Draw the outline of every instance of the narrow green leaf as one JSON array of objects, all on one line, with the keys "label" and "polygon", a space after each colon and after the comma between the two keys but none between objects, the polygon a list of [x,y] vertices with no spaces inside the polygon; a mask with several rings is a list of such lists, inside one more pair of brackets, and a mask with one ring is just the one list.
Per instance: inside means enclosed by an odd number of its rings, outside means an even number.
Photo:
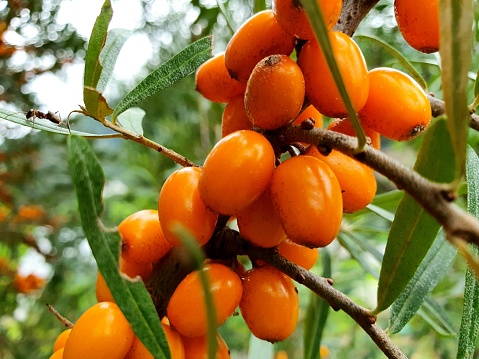
[{"label": "narrow green leaf", "polygon": [[106,40],[106,42],[100,54],[100,63],[103,68],[101,75],[96,86],[96,88],[100,93],[104,92],[113,72],[117,59],[121,49],[128,38],[130,34],[130,31],[123,29],[114,29],[109,31]]},{"label": "narrow green leaf", "polygon": [[441,306],[435,301],[428,297],[424,302],[420,309],[418,310],[417,314],[423,318],[437,333],[443,336],[456,336],[456,331],[454,326],[448,318],[446,313],[442,306]]},{"label": "narrow green leaf", "polygon": [[427,91],[427,84],[425,80],[409,61],[406,57],[405,57],[395,48],[381,39],[373,36],[367,35],[355,35],[355,37],[360,39],[365,40],[372,42],[376,45],[383,48],[385,50],[392,56],[397,59],[404,68],[416,81],[422,87],[424,91]]},{"label": "narrow green leaf", "polygon": [[378,269],[373,268],[371,261],[369,260],[371,253],[365,251],[358,245],[357,241],[353,240],[354,237],[349,235],[341,234],[337,238],[342,247],[348,251],[352,258],[354,258],[360,266],[365,272],[370,274],[374,276],[375,278],[379,278],[379,273]]},{"label": "narrow green leaf", "polygon": [[[438,232],[440,226],[428,213],[409,196],[405,195],[399,206],[390,230],[379,279],[376,313],[388,308],[396,299],[404,289],[414,274],[433,242]],[[423,140],[415,166],[415,170],[432,181],[447,183],[454,179],[454,155],[446,122],[440,118],[430,126],[423,136]]]},{"label": "narrow green leaf", "polygon": [[443,231],[440,231],[434,242],[421,263],[416,272],[404,290],[391,307],[391,315],[389,321],[389,332],[393,334],[399,332],[409,321],[419,309],[423,303],[426,297],[444,276],[456,254],[456,249],[447,242]]},{"label": "narrow green leaf", "polygon": [[84,86],[84,99],[85,107],[88,111],[89,115],[98,120],[102,120],[109,116],[113,111],[110,107],[101,93],[97,90],[93,88]]},{"label": "narrow green leaf", "polygon": [[[471,269],[466,270],[463,312],[461,322],[458,346],[457,359],[473,358],[475,352],[477,340],[479,332],[479,282]],[[468,212],[479,219],[479,158],[472,148],[468,146],[467,151],[466,177],[468,189],[467,202]],[[477,248],[471,249],[476,255],[479,254]]]},{"label": "narrow green leaf", "polygon": [[394,218],[394,214],[382,208],[371,203],[372,204],[367,205],[367,209],[390,222],[393,222]]},{"label": "narrow green leaf", "polygon": [[84,81],[84,86],[90,87],[95,89],[102,73],[102,66],[100,62],[100,55],[106,40],[108,27],[113,15],[113,10],[111,6],[110,0],[105,0],[101,9],[101,12],[95,22],[89,41],[85,60]]},{"label": "narrow green leaf", "polygon": [[274,358],[274,347],[272,343],[259,339],[252,334],[251,334],[249,342],[248,359],[254,359],[263,358],[267,359],[270,358]]},{"label": "narrow green leaf", "polygon": [[472,28],[474,14],[471,0],[462,1],[448,0],[439,0],[440,38],[441,72],[443,93],[451,140],[456,155],[455,164],[456,171],[455,173],[454,184],[457,188],[465,173],[466,151],[467,135],[469,119],[469,111],[467,101],[467,95],[468,73],[471,61],[472,42],[473,36]]},{"label": "narrow green leaf", "polygon": [[118,116],[118,123],[123,127],[139,135],[143,135],[142,121],[146,113],[143,109],[136,107],[132,107],[127,110]]},{"label": "narrow green leaf", "polygon": [[253,12],[256,13],[261,11],[266,10],[266,1],[264,0],[254,0],[254,7]]},{"label": "narrow green leaf", "polygon": [[[322,335],[325,327],[330,307],[329,304],[315,294],[311,292],[310,300],[305,317],[303,341],[304,341],[303,345],[305,353],[304,356],[305,359],[315,359],[319,358]],[[331,259],[329,253],[325,248],[321,252],[322,256],[323,272],[323,277],[330,278],[332,273],[331,266]]]},{"label": "narrow green leaf", "polygon": [[112,116],[112,122],[116,121],[117,116],[129,108],[136,105],[143,100],[152,95],[172,85],[185,77],[194,71],[204,62],[212,56],[212,37],[205,37],[193,43],[162,65],[149,75],[141,82],[129,93],[122,99],[115,109]]},{"label": "narrow green leaf", "polygon": [[317,0],[300,0],[301,4],[307,14],[308,18],[330,70],[347,111],[349,117],[358,139],[358,148],[363,149],[366,144],[366,137],[350,98],[335,58],[329,38],[328,31],[325,21]]},{"label": "narrow green leaf", "polygon": [[119,250],[112,250],[113,240],[119,248],[120,240],[118,233],[109,232],[104,230],[100,223],[100,217],[103,211],[103,204],[101,195],[105,180],[102,169],[88,142],[83,137],[69,136],[68,141],[68,161],[70,173],[76,190],[82,226],[98,266],[108,285],[116,302],[131,325],[136,334],[155,358],[161,358],[170,359],[169,348],[155,308],[147,290],[141,280],[130,281],[121,276],[118,269],[118,256]]}]

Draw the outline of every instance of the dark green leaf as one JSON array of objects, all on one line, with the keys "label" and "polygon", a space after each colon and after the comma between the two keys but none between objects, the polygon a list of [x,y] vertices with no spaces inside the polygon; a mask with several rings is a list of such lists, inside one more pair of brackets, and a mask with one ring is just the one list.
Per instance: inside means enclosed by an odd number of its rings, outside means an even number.
[{"label": "dark green leaf", "polygon": [[452,145],[456,156],[455,163],[456,170],[455,177],[455,186],[459,185],[465,173],[467,133],[470,116],[467,101],[467,95],[468,73],[471,61],[472,41],[473,34],[472,29],[474,12],[472,7],[473,1],[439,0],[440,38],[441,72],[443,93]]},{"label": "dark green leaf", "polygon": [[121,49],[128,38],[130,33],[128,30],[122,29],[114,29],[109,31],[106,40],[106,42],[100,54],[100,63],[103,68],[101,75],[96,88],[100,93],[104,92],[113,72],[117,59]]},{"label": "dark green leaf", "polygon": [[136,107],[132,107],[134,108],[130,108],[118,116],[118,123],[123,127],[134,133],[139,135],[143,135],[142,121],[146,113],[143,109]]},{"label": "dark green leaf", "polygon": [[[479,332],[479,283],[473,271],[468,269],[466,273],[463,310],[459,337],[457,358],[473,358],[475,352],[477,340]],[[468,190],[467,202],[468,212],[479,219],[479,158],[472,148],[467,147],[467,158],[466,175]],[[473,253],[478,254],[477,248],[473,248]]]},{"label": "dark green leaf", "polygon": [[418,268],[416,272],[404,290],[391,307],[391,314],[389,322],[389,332],[393,334],[401,331],[422,305],[426,297],[429,293],[445,275],[450,265],[456,254],[456,249],[447,242],[443,231],[440,231],[434,242]]},{"label": "dark green leaf", "polygon": [[143,100],[179,81],[194,71],[204,62],[212,56],[212,37],[206,37],[193,43],[162,65],[149,75],[129,93],[122,99],[113,112],[112,121],[116,121],[117,116],[129,108],[136,105]]},{"label": "dark green leaf", "polygon": [[[304,358],[307,359],[315,359],[319,357],[322,335],[325,327],[330,307],[328,303],[315,294],[311,292],[310,300],[305,317],[303,341],[304,341],[303,346],[305,351]],[[325,248],[321,250],[322,255],[323,273],[322,272],[323,277],[330,278],[331,276],[331,261],[329,253]]]},{"label": "dark green leaf", "polygon": [[[399,206],[392,224],[382,264],[378,286],[378,302],[375,312],[379,312],[389,307],[396,299],[404,289],[414,274],[433,242],[438,232],[440,226],[428,213],[409,196],[405,195]],[[432,181],[449,183],[454,177],[454,155],[446,122],[440,119],[430,125],[424,136],[415,166],[415,170]]]},{"label": "dark green leaf", "polygon": [[116,302],[131,325],[136,334],[155,358],[170,358],[169,348],[165,337],[155,308],[149,294],[141,280],[130,281],[121,276],[118,269],[118,257],[119,249],[113,250],[114,242],[118,248],[121,241],[118,233],[104,230],[100,222],[100,217],[103,211],[103,204],[101,195],[105,181],[102,169],[88,142],[83,137],[72,136],[68,137],[68,161],[70,173],[76,190],[80,215],[82,226],[98,266],[109,287]]},{"label": "dark green leaf", "polygon": [[254,0],[254,10],[253,8],[254,13],[260,12],[261,11],[266,10],[266,1],[264,0]]},{"label": "dark green leaf", "polygon": [[102,120],[109,116],[113,111],[109,106],[106,101],[102,94],[97,90],[93,88],[84,86],[84,97],[85,107],[88,111],[89,115],[98,120]]}]

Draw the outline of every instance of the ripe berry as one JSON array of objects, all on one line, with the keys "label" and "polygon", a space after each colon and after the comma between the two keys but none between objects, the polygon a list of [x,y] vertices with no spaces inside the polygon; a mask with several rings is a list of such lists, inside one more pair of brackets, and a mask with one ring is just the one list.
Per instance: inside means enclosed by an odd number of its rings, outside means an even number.
[{"label": "ripe berry", "polygon": [[222,117],[222,138],[234,132],[241,130],[248,130],[252,128],[252,124],[246,113],[245,108],[244,99],[244,95],[241,95],[230,100],[225,107]]},{"label": "ripe berry", "polygon": [[[350,136],[356,137],[356,134],[349,118],[343,118],[341,119],[335,119],[328,125],[327,129],[344,134]],[[380,150],[380,137],[379,133],[366,126],[363,124],[361,124],[366,136],[370,138],[370,145],[376,149]]]},{"label": "ripe berry", "polygon": [[305,91],[304,78],[300,68],[295,62],[285,55],[271,55],[260,61],[254,68],[248,81],[245,96],[245,104],[246,112],[253,125],[266,130],[273,130],[284,126],[293,121],[300,111],[304,100]]},{"label": "ripe berry", "polygon": [[323,121],[321,113],[312,105],[310,105],[304,109],[296,118],[294,121],[294,124],[299,125],[304,121],[308,119],[313,119],[314,121],[314,127],[317,128],[321,128],[323,125]]},{"label": "ripe berry", "polygon": [[[208,359],[208,355],[207,336],[191,337],[182,336],[182,338],[185,350],[185,359]],[[217,341],[218,345],[216,354],[215,359],[230,359],[230,353],[228,347],[226,343],[219,333],[217,333]]]},{"label": "ripe berry", "polygon": [[312,268],[318,259],[319,253],[318,249],[314,248],[309,248],[298,244],[288,239],[286,239],[278,245],[278,253],[290,261],[308,270]]},{"label": "ripe berry", "polygon": [[64,348],[66,342],[69,336],[72,329],[69,328],[61,332],[54,342],[53,352],[55,352],[63,348]]},{"label": "ripe berry", "polygon": [[60,349],[56,351],[51,355],[49,359],[62,359],[64,354],[64,348],[60,348]]}]

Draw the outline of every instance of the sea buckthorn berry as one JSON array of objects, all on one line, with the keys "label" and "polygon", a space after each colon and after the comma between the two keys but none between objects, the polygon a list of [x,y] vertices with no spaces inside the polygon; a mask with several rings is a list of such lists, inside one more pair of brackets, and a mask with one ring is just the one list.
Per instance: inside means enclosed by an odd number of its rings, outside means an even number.
[{"label": "sea buckthorn berry", "polygon": [[60,349],[56,351],[51,355],[49,359],[62,359],[63,357],[64,352],[64,348],[60,348]]},{"label": "sea buckthorn berry", "polygon": [[172,246],[166,239],[163,233],[158,217],[158,211],[154,210],[141,210],[129,216],[120,223],[118,230],[122,238],[122,248],[121,255],[126,261],[141,264],[146,264],[156,262],[166,254],[170,250]]},{"label": "sea buckthorn berry", "polygon": [[238,213],[237,218],[238,226],[241,234],[252,243],[258,246],[267,248],[275,246],[282,242],[287,237],[281,225],[279,214],[275,210],[271,198],[271,193],[269,185],[259,198],[250,205]]},{"label": "sea buckthorn berry", "polygon": [[43,288],[46,284],[46,280],[32,273],[25,276],[22,275],[17,272],[15,275],[13,283],[17,291],[24,294],[29,294]]},{"label": "sea buckthorn berry", "polygon": [[99,359],[123,359],[131,347],[134,339],[134,333],[130,325],[124,316],[117,304],[110,302],[102,302],[94,305],[82,314],[75,324],[66,343],[64,351],[63,359],[78,359],[92,358]]},{"label": "sea buckthorn berry", "polygon": [[[167,340],[171,356],[171,359],[185,359],[185,352],[182,339],[178,333],[172,328],[167,324],[162,323],[162,327]],[[149,351],[146,347],[136,335],[130,349],[124,359],[154,359],[153,355]]]},{"label": "sea buckthorn berry", "polygon": [[265,137],[256,132],[248,130],[235,132],[225,137],[217,143],[206,158],[199,181],[199,190],[201,198],[212,210],[227,215],[234,215],[246,207],[259,197],[268,184],[274,171],[275,157],[274,151],[271,145]]},{"label": "sea buckthorn berry", "polygon": [[243,317],[250,331],[258,338],[272,342],[282,341],[291,335],[295,328],[298,320],[299,306],[298,294],[296,289],[292,280],[276,269],[268,265],[264,266],[256,267],[248,271],[243,281],[243,295],[240,304],[240,309]]},{"label": "sea buckthorn berry", "polygon": [[439,19],[438,0],[418,0],[414,1],[402,0],[395,0],[394,5],[396,19],[400,32],[408,44],[415,49],[425,53],[431,53],[439,50]]},{"label": "sea buckthorn berry", "polygon": [[63,348],[64,348],[66,342],[70,334],[71,330],[71,328],[70,328],[61,332],[54,342],[53,352],[55,352]]},{"label": "sea buckthorn berry", "polygon": [[231,77],[242,83],[246,84],[253,69],[260,60],[269,55],[278,54],[290,55],[294,48],[295,38],[286,32],[277,22],[272,10],[264,10],[256,14],[250,18],[237,30],[228,43],[225,53],[225,64]]},{"label": "sea buckthorn berry", "polygon": [[227,70],[225,64],[225,57],[223,52],[208,60],[199,67],[196,73],[196,90],[207,99],[214,102],[228,102],[233,98],[244,94],[245,90],[245,84],[232,79]]},{"label": "sea buckthorn berry", "polygon": [[[167,309],[167,316],[171,324],[178,332],[184,336],[202,336],[207,334],[207,323],[205,302],[199,272],[195,271],[186,276],[176,289],[169,302]],[[221,325],[227,318],[233,314],[241,299],[243,290],[241,281],[237,274],[230,268],[221,264],[215,263],[206,263],[202,270],[207,274],[209,281],[210,289],[216,309],[217,325]]]},{"label": "sea buckthorn berry", "polygon": [[275,170],[271,182],[271,193],[273,203],[280,216],[283,228],[289,239],[299,244],[309,247],[323,247],[331,243],[337,235],[341,224],[343,209],[341,190],[339,183],[332,170],[323,162],[316,158],[309,156],[295,156],[281,163]]},{"label": "sea buckthorn berry", "polygon": [[[299,65],[304,74],[306,89],[306,94],[313,105],[317,108],[320,113],[329,117],[343,117],[347,115],[347,111],[345,107],[321,49],[317,41],[310,41],[302,47],[299,57]],[[366,63],[361,51],[355,42],[348,36],[342,32],[330,31],[329,37],[337,64],[355,111],[359,111],[365,105],[368,95],[369,81]]]},{"label": "sea buckthorn berry", "polygon": [[366,104],[359,113],[359,117],[362,123],[376,131],[387,138],[398,141],[403,141],[411,139],[415,137],[425,130],[429,123],[431,118],[431,107],[426,95],[418,83],[408,75],[398,70],[383,67],[374,69],[369,72],[370,82],[369,95]]},{"label": "sea buckthorn berry", "polygon": [[308,119],[313,119],[314,121],[314,127],[317,128],[322,128],[323,124],[323,121],[321,113],[312,105],[310,105],[304,109],[296,118],[293,123],[297,125],[301,125],[302,122]]},{"label": "sea buckthorn berry", "polygon": [[[309,40],[314,39],[315,35],[304,10],[299,1],[295,0],[273,0],[272,5],[273,11],[279,24],[289,33],[300,39]],[[328,30],[331,30],[338,21],[342,7],[342,0],[316,0],[321,10]]]},{"label": "sea buckthorn berry", "polygon": [[252,124],[247,115],[245,110],[244,99],[244,95],[233,98],[227,104],[223,112],[222,119],[222,138],[234,132],[241,130],[248,130],[252,128]]},{"label": "sea buckthorn berry", "polygon": [[119,268],[120,272],[126,275],[132,279],[138,276],[140,276],[145,283],[150,275],[152,271],[153,267],[153,263],[141,264],[136,263],[127,261],[120,256],[119,263]]},{"label": "sea buckthorn berry", "polygon": [[310,146],[306,154],[319,159],[327,164],[335,174],[341,188],[343,203],[343,212],[348,213],[352,213],[365,208],[373,199],[376,193],[377,187],[376,180],[372,169],[350,157],[336,150],[332,150],[326,157],[322,155],[315,146]]},{"label": "sea buckthorn berry", "polygon": [[[185,359],[208,359],[208,353],[207,336],[191,337],[182,336],[182,338],[185,350]],[[229,349],[226,343],[219,333],[217,335],[217,341],[218,345],[216,354],[215,359],[230,359],[230,354]]]},{"label": "sea buckthorn berry", "polygon": [[286,55],[270,55],[259,62],[254,68],[248,81],[245,94],[245,103],[246,113],[254,126],[267,130],[273,130],[284,126],[293,121],[300,111],[304,101],[305,90],[304,77],[298,65]]},{"label": "sea buckthorn berry", "polygon": [[186,167],[178,170],[169,176],[165,182],[160,192],[158,202],[158,211],[163,231],[167,240],[174,246],[178,245],[180,241],[174,231],[174,226],[179,223],[193,235],[200,245],[205,244],[210,238],[214,231],[218,215],[207,207],[200,197],[198,186],[200,177],[202,170],[197,167]]},{"label": "sea buckthorn berry", "polygon": [[312,268],[318,259],[319,253],[318,249],[314,248],[309,248],[298,244],[288,239],[287,239],[278,245],[278,253],[290,261],[308,270]]},{"label": "sea buckthorn berry", "polygon": [[96,287],[96,297],[98,302],[115,302],[115,301],[111,292],[103,276],[99,270],[97,274]]},{"label": "sea buckthorn berry", "polygon": [[[341,119],[335,119],[328,125],[327,129],[344,134],[350,136],[356,137],[356,134],[349,118],[343,118]],[[370,139],[370,145],[376,149],[380,150],[380,134],[368,127],[363,124],[361,124],[366,136]]]}]

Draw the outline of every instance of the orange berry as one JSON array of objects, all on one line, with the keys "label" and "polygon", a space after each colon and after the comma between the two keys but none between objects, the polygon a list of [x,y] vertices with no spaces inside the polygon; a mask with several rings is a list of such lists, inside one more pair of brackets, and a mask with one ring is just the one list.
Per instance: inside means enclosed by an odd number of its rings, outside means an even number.
[{"label": "orange berry", "polygon": [[415,49],[425,53],[431,53],[439,50],[439,12],[437,0],[418,0],[414,1],[402,0],[395,0],[394,5],[396,19],[400,32],[408,44]]},{"label": "orange berry", "polygon": [[310,146],[306,154],[319,159],[327,164],[335,174],[341,188],[343,203],[343,212],[348,213],[353,213],[365,208],[373,199],[376,193],[377,185],[373,170],[367,166],[344,154],[336,150],[332,150],[326,157],[322,155],[315,146]]},{"label": "orange berry", "polygon": [[299,305],[298,294],[296,289],[292,280],[276,269],[268,265],[266,266],[256,267],[248,271],[243,281],[243,295],[240,304],[241,313],[248,327],[253,334],[260,339],[275,342],[283,340],[290,336],[294,330],[298,321]]},{"label": "orange berry", "polygon": [[285,160],[274,172],[271,183],[271,191],[273,203],[280,216],[283,228],[290,239],[296,243],[310,247],[323,247],[331,243],[337,235],[341,224],[343,208],[341,190],[340,186],[332,170],[323,162],[311,156],[298,156]]},{"label": "orange berry", "polygon": [[154,210],[141,210],[129,216],[120,223],[118,230],[122,237],[122,248],[121,257],[130,262],[141,264],[146,264],[155,262],[162,258],[172,247],[170,243],[165,238],[158,217],[158,211]]},{"label": "orange berry", "polygon": [[[207,336],[191,337],[182,336],[182,338],[185,350],[185,359],[208,359],[208,353]],[[219,333],[217,335],[217,341],[218,345],[216,354],[215,359],[230,359],[230,353],[228,347],[226,343]]]},{"label": "orange berry", "polygon": [[56,351],[51,355],[49,359],[62,359],[64,354],[64,348],[60,348],[60,349]]},{"label": "orange berry", "polygon": [[281,350],[277,352],[276,355],[275,359],[288,359],[288,355],[286,351],[282,350]]},{"label": "orange berry", "polygon": [[[201,284],[200,276],[198,271],[194,271],[186,276],[176,289],[171,298],[167,308],[167,316],[172,326],[181,334],[185,336],[201,336],[206,335],[207,329],[207,321],[203,290]],[[242,295],[242,284],[240,279],[236,273],[230,268],[221,264],[215,263],[207,263],[202,270],[207,274],[209,281],[210,289],[216,309],[217,325],[221,325],[228,317],[232,315],[235,309],[238,305]]]},{"label": "orange berry", "polygon": [[235,132],[225,137],[217,143],[206,158],[199,182],[199,190],[201,198],[211,209],[222,214],[229,215],[235,214],[250,204],[259,197],[268,184],[274,170],[275,158],[274,150],[266,138],[257,132],[246,130]]},{"label": "orange berry", "polygon": [[315,248],[309,248],[298,244],[288,239],[286,239],[278,245],[278,253],[290,261],[308,270],[309,270],[313,267],[317,260],[319,255],[319,251]]},{"label": "orange berry", "polygon": [[[329,125],[327,129],[344,134],[350,136],[356,137],[356,134],[349,118],[343,118],[341,119],[334,119]],[[363,124],[361,124],[366,136],[370,138],[370,145],[376,149],[380,150],[380,134],[368,127]]]},{"label": "orange berry", "polygon": [[72,329],[69,328],[61,332],[54,342],[53,352],[55,352],[63,348],[64,348],[66,342],[69,336]]},{"label": "orange berry", "polygon": [[272,247],[277,245],[285,239],[286,239],[286,235],[281,225],[280,217],[274,208],[271,196],[270,186],[269,185],[258,199],[237,214],[237,222],[241,234],[252,243],[261,247]]},{"label": "orange berry", "polygon": [[[185,359],[185,352],[182,339],[178,333],[172,328],[167,324],[162,323],[162,327],[164,331],[165,336],[167,340],[171,356],[171,359]],[[130,349],[124,359],[154,359],[153,355],[149,351],[146,347],[136,335]]]},{"label": "orange berry", "polygon": [[[272,5],[273,11],[279,24],[289,33],[300,39],[311,40],[316,38],[305,11],[298,0],[273,0]],[[338,21],[342,7],[342,0],[317,0],[328,29],[331,30]]]},{"label": "orange berry", "polygon": [[26,276],[21,275],[18,273],[16,273],[14,279],[14,285],[18,292],[25,294],[29,294],[38,290],[44,287],[46,283],[45,279],[39,277],[34,274],[30,274]]},{"label": "orange berry", "polygon": [[141,264],[130,262],[120,257],[119,262],[119,268],[120,272],[126,275],[132,279],[138,276],[140,276],[145,283],[152,272],[153,267],[153,263]]},{"label": "orange berry", "polygon": [[[321,49],[317,41],[310,41],[303,46],[299,55],[299,65],[304,74],[306,89],[306,94],[314,106],[318,109],[320,113],[329,117],[343,117],[347,115],[347,111],[345,107]],[[355,111],[359,111],[365,105],[368,95],[369,81],[366,63],[362,53],[360,49],[354,41],[348,36],[342,32],[330,31],[329,37],[337,64]]]},{"label": "orange berry", "polygon": [[160,192],[158,202],[158,212],[165,237],[171,244],[175,246],[181,243],[180,240],[174,230],[175,225],[180,224],[193,235],[200,245],[205,244],[210,238],[214,231],[218,215],[207,207],[200,197],[199,189],[198,187],[202,169],[195,167],[186,167],[178,170],[169,176],[165,182]]},{"label": "orange berry", "polygon": [[252,124],[247,115],[245,110],[244,99],[244,95],[242,95],[231,99],[225,107],[222,117],[222,138],[234,132],[241,130],[248,130],[252,128]]},{"label": "orange berry", "polygon": [[225,66],[225,56],[223,52],[208,60],[199,67],[196,73],[196,90],[207,99],[214,102],[228,102],[233,98],[244,94],[245,90],[245,85],[231,78]]},{"label": "orange berry", "polygon": [[123,359],[131,347],[134,339],[134,332],[118,306],[112,302],[102,302],[94,305],[82,314],[75,324],[70,334],[65,346],[63,359],[83,359],[87,358],[106,359]]},{"label": "orange berry", "polygon": [[411,139],[415,137],[425,130],[429,123],[431,118],[431,107],[426,95],[417,82],[408,75],[398,70],[383,67],[374,69],[369,72],[370,83],[369,94],[366,104],[359,113],[359,117],[362,123],[376,131],[387,138],[398,141],[403,141]]},{"label": "orange berry", "polygon": [[21,221],[30,221],[39,220],[45,217],[46,213],[43,207],[38,205],[21,205],[18,209],[18,216],[17,218]]},{"label": "orange berry", "polygon": [[322,128],[323,124],[323,121],[321,113],[312,105],[310,105],[304,109],[296,118],[293,123],[300,126],[302,122],[307,119],[313,119],[314,121],[314,127],[317,128]]},{"label": "orange berry", "polygon": [[269,55],[278,54],[290,55],[294,48],[294,44],[295,40],[293,36],[288,34],[277,22],[272,10],[264,10],[256,14],[249,19],[237,30],[228,43],[225,53],[225,63],[229,73],[232,78],[236,79],[245,85],[253,69],[260,60]]},{"label": "orange berry", "polygon": [[294,120],[299,113],[303,104],[305,92],[304,77],[298,65],[286,55],[270,55],[259,62],[254,68],[248,81],[245,94],[245,103],[246,113],[254,126],[267,130],[271,130],[279,128],[286,125]]},{"label": "orange berry", "polygon": [[100,271],[97,272],[96,289],[96,297],[98,302],[115,302],[115,301],[111,292],[103,276]]}]

